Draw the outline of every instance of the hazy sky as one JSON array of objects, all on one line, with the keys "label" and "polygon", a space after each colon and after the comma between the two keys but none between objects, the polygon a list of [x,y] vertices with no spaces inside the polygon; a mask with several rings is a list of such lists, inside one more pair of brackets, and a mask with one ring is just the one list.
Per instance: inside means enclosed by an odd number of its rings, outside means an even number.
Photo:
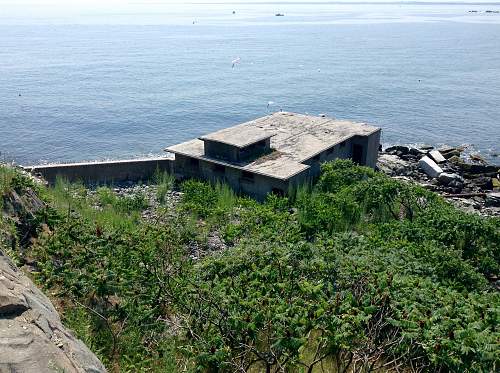
[{"label": "hazy sky", "polygon": [[[280,3],[307,3],[307,0],[193,0],[189,1],[169,0],[0,0],[0,19],[4,21],[11,19],[16,19],[28,17],[62,17],[80,15],[103,14],[118,13],[131,14],[139,12],[149,12],[181,10],[188,7],[194,7],[198,10],[201,10],[199,5],[192,5],[196,4],[221,3],[233,4],[244,3],[250,4],[267,3],[275,4]],[[360,1],[368,3],[387,2],[395,2],[416,1],[413,0],[316,0],[312,0],[317,3],[320,2],[359,3]],[[487,2],[500,4],[500,0],[416,0],[420,2],[435,2],[476,3]]]},{"label": "hazy sky", "polygon": [[[112,7],[123,7],[152,4],[156,5],[160,4],[165,5],[173,4],[198,3],[250,3],[269,2],[273,3],[288,2],[296,2],[307,3],[307,0],[217,0],[193,0],[189,1],[169,0],[0,0],[0,6],[5,10],[4,8],[33,6],[40,7],[54,7],[70,9],[75,7],[80,8],[94,9]],[[493,2],[500,2],[500,1],[476,0],[416,0],[421,2],[459,2],[470,3]],[[316,2],[342,2],[346,3],[353,2],[360,2],[360,0],[313,0]],[[363,2],[396,2],[415,1],[415,0],[361,0]]]}]

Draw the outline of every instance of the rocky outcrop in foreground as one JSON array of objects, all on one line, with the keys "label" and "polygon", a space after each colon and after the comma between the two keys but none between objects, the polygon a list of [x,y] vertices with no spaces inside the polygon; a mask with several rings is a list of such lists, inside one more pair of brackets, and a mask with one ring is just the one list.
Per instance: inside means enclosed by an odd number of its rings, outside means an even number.
[{"label": "rocky outcrop in foreground", "polygon": [[[0,249],[0,373],[9,372],[31,372],[35,373],[54,372],[106,372],[105,368],[99,360],[81,341],[76,338],[64,327],[56,310],[50,301],[14,263]],[[20,193],[13,190],[2,196],[2,206],[0,218],[13,221],[17,228],[28,241],[33,231],[31,224],[37,210],[43,208],[44,204],[31,189],[27,188]],[[0,230],[0,242],[5,247],[9,246],[9,236]]]},{"label": "rocky outcrop in foreground", "polygon": [[47,297],[0,251],[0,372],[31,372],[35,373],[52,372],[106,372],[105,368],[93,353],[80,341],[64,328],[57,312]]}]

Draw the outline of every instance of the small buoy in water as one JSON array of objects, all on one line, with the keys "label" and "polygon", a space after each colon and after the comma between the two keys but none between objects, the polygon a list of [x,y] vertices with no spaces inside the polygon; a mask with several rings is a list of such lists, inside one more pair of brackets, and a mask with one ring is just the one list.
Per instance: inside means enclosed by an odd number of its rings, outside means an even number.
[{"label": "small buoy in water", "polygon": [[237,13],[233,10],[232,14],[236,14]]},{"label": "small buoy in water", "polygon": [[20,92],[18,96],[21,97],[21,93]]}]

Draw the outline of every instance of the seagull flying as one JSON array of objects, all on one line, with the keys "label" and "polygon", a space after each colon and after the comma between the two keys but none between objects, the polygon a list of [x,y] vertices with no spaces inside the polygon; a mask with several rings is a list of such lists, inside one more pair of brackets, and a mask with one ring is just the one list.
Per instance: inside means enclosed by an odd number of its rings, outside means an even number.
[{"label": "seagull flying", "polygon": [[232,68],[233,68],[238,64],[241,62],[241,58],[239,57],[238,57],[232,61]]}]

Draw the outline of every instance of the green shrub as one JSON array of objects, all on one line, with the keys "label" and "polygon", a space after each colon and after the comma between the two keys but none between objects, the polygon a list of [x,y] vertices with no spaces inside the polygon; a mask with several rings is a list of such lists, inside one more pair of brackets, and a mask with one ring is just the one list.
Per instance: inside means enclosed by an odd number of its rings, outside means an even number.
[{"label": "green shrub", "polygon": [[[52,207],[49,230],[40,235],[27,252],[37,265],[36,279],[61,300],[64,320],[101,358],[110,369],[129,371],[312,371],[375,371],[398,370],[468,372],[495,372],[499,359],[499,294],[488,281],[499,271],[499,221],[459,212],[436,195],[412,184],[396,181],[345,160],[324,164],[317,186],[299,188],[291,199],[270,194],[264,203],[236,196],[228,186],[189,180],[180,185],[183,195],[180,205],[160,221],[149,222],[136,217],[146,205],[143,194],[122,198],[108,188],[98,190],[95,198],[90,198],[82,187],[61,181],[46,192]],[[221,252],[207,253],[194,261],[193,256],[210,232],[218,232],[231,247]]]}]

